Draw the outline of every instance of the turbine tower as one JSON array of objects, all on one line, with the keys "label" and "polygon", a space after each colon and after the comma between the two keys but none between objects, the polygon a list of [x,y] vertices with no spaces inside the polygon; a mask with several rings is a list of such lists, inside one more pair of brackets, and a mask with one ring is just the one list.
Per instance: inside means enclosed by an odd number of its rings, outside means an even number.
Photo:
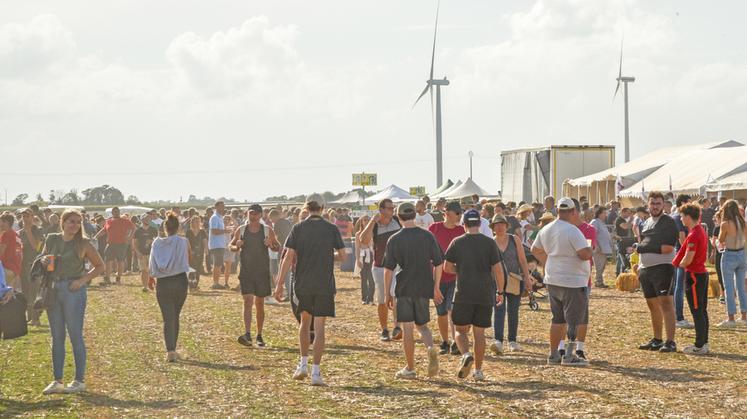
[{"label": "turbine tower", "polygon": [[624,135],[625,157],[625,163],[629,162],[630,158],[629,128],[629,116],[628,93],[628,83],[632,83],[635,82],[635,77],[629,76],[622,76],[623,43],[621,40],[621,46],[619,66],[619,70],[615,92],[613,96],[613,102],[618,92],[621,84],[623,84],[624,104]]},{"label": "turbine tower", "polygon": [[442,79],[434,79],[434,67],[436,40],[438,20],[438,16],[440,5],[440,0],[437,5],[432,51],[432,55],[429,78],[426,82],[426,86],[413,105],[413,108],[426,93],[430,93],[431,105],[431,111],[433,115],[433,88],[435,85],[436,95],[435,115],[436,129],[436,159],[437,163],[436,172],[436,188],[442,186],[443,180],[442,134],[441,107],[441,86],[446,86],[450,84],[446,77]]}]

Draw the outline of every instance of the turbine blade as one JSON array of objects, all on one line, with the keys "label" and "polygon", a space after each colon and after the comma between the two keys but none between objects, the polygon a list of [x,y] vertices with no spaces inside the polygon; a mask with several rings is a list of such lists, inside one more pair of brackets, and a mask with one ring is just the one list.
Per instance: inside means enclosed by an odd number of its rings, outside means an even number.
[{"label": "turbine blade", "polygon": [[436,19],[435,21],[434,34],[432,52],[432,57],[430,71],[430,76],[429,80],[433,80],[434,74],[435,49],[436,45],[436,38],[437,32],[438,20],[440,5],[440,0],[437,3]]},{"label": "turbine blade", "polygon": [[427,93],[431,86],[430,84],[427,84],[425,88],[418,97],[412,107],[413,108],[414,108],[421,98]]},{"label": "turbine blade", "polygon": [[618,79],[617,85],[613,96],[613,103],[619,90],[619,88],[621,83]]},{"label": "turbine blade", "polygon": [[620,61],[619,59],[619,70],[618,77],[622,77],[622,69],[623,51],[623,44],[624,40],[625,39],[621,40]]}]

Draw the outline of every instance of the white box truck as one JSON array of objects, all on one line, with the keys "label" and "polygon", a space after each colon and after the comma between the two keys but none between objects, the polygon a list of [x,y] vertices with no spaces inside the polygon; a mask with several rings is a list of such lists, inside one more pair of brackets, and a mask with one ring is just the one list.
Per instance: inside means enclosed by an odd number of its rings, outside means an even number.
[{"label": "white box truck", "polygon": [[564,180],[583,176],[601,171],[614,166],[615,162],[615,147],[608,145],[554,145],[543,147],[501,151],[501,193],[503,202],[542,202],[544,197],[550,195],[558,199],[562,193]]}]

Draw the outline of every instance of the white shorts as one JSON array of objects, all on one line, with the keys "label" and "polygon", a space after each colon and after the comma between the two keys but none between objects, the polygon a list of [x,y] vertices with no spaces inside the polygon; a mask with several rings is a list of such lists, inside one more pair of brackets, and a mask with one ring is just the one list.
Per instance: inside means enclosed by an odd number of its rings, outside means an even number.
[{"label": "white shorts", "polygon": [[[385,282],[385,268],[373,266],[372,269],[373,278],[375,286],[375,299],[377,304],[386,304],[386,293],[384,292]],[[393,297],[395,294],[396,282],[396,273],[400,270],[397,268],[393,275],[392,282],[390,290],[390,293]]]}]

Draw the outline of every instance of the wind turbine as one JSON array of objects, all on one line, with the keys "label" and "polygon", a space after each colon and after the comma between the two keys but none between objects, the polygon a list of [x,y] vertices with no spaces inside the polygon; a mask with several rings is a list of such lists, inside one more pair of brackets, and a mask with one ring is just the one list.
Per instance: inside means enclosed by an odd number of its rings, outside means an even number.
[{"label": "wind turbine", "polygon": [[442,140],[441,105],[441,86],[446,86],[450,84],[446,77],[442,79],[434,79],[434,70],[435,52],[438,18],[440,4],[440,0],[437,4],[436,16],[433,41],[432,55],[429,78],[426,82],[426,86],[413,105],[413,108],[426,93],[430,93],[431,105],[431,111],[433,114],[433,86],[435,86],[436,94],[436,115],[435,119],[436,125],[436,158],[437,162],[436,175],[437,179],[436,186],[437,188],[442,185],[443,173]]},{"label": "wind turbine", "polygon": [[619,69],[616,88],[613,97],[613,102],[618,92],[621,84],[622,83],[624,87],[624,128],[625,162],[627,163],[630,159],[629,129],[629,117],[628,94],[628,83],[635,82],[635,77],[628,76],[624,77],[622,75],[623,42],[621,41],[621,47]]}]

